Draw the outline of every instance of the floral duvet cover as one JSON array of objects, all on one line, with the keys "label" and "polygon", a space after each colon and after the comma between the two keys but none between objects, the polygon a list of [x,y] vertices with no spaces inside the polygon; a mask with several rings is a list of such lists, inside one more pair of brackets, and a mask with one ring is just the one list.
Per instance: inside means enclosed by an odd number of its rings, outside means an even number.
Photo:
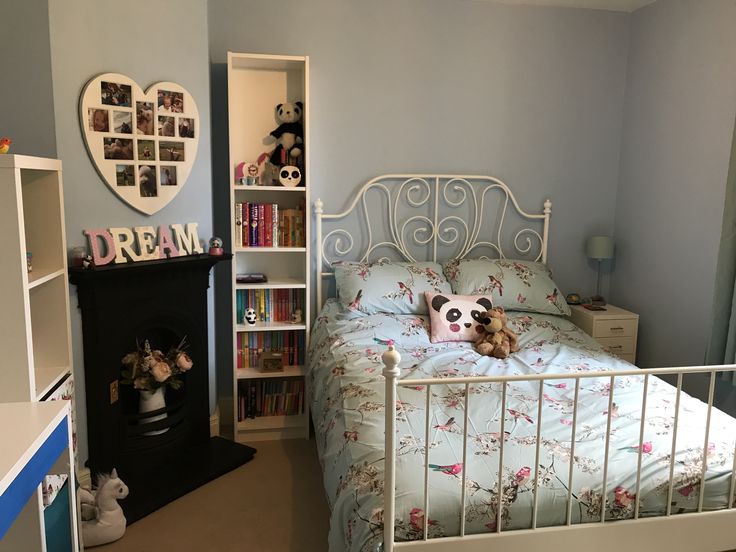
[{"label": "floral duvet cover", "polygon": [[[632,369],[632,365],[604,352],[594,340],[560,316],[509,312],[509,324],[519,335],[520,351],[503,361],[479,356],[469,343],[429,343],[427,316],[380,314],[356,317],[343,314],[338,303],[330,299],[315,323],[310,346],[311,407],[327,496],[332,512],[329,542],[331,551],[376,551],[382,540],[384,448],[384,384],[380,356],[391,338],[401,355],[401,378],[446,378],[447,384],[432,386],[429,467],[429,538],[459,535],[462,473],[466,474],[466,534],[496,530],[498,473],[501,415],[505,420],[501,511],[503,530],[530,528],[537,427],[541,422],[537,527],[557,525],[566,522],[569,466],[573,462],[572,515],[574,524],[599,521],[604,507],[607,520],[633,518],[644,376],[618,377],[612,390],[609,378],[581,379],[574,457],[570,459],[574,380],[554,380],[544,383],[541,421],[538,417],[538,382],[508,383],[506,409],[501,413],[501,384],[470,385],[467,462],[462,462],[464,386],[451,384],[454,376],[573,373]],[[425,512],[423,490],[426,387],[398,387],[396,540],[422,539]],[[653,376],[649,382],[641,467],[640,516],[657,515],[666,511],[676,388]],[[674,469],[673,514],[698,509],[707,405],[682,392]],[[736,420],[713,408],[708,444],[704,509],[715,509],[727,506],[736,433]],[[606,501],[602,498],[605,436],[610,392],[613,396]]]}]

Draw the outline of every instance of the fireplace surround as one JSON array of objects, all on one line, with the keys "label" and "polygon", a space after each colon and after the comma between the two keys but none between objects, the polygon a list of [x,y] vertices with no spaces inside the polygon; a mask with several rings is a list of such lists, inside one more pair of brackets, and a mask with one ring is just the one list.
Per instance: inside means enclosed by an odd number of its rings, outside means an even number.
[{"label": "fireplace surround", "polygon": [[[209,419],[207,297],[210,270],[217,262],[231,259],[230,255],[217,256],[194,255],[163,260],[97,267],[93,269],[70,268],[70,281],[77,286],[78,303],[82,316],[89,455],[88,465],[92,473],[109,472],[114,466],[131,491],[121,503],[129,524],[178,497],[250,460],[255,452],[252,448],[210,435]],[[183,381],[181,389],[166,388],[164,407],[139,415],[139,393],[131,385],[120,385],[122,358],[148,339],[153,348],[165,352],[185,338],[188,345],[187,351],[194,362],[193,368],[180,376]]]}]

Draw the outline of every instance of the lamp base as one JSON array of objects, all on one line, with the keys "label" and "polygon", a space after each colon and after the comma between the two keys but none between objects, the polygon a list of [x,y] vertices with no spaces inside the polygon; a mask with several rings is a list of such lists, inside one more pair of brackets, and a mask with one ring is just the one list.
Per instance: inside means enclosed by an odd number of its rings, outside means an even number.
[{"label": "lamp base", "polygon": [[590,299],[591,304],[595,306],[605,306],[607,303],[604,297],[600,295],[597,294],[593,296]]}]

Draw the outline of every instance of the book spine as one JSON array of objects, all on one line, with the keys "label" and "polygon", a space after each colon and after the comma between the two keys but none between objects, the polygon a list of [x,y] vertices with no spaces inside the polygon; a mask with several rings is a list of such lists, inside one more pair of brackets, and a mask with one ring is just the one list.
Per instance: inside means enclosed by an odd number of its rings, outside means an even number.
[{"label": "book spine", "polygon": [[258,244],[260,246],[265,246],[265,222],[264,205],[259,203],[258,208],[258,223],[259,227]]},{"label": "book spine", "polygon": [[279,211],[278,204],[273,204],[272,223],[272,231],[273,247],[280,247],[279,234]]},{"label": "book spine", "polygon": [[241,209],[242,213],[242,219],[241,238],[241,243],[244,248],[250,246],[249,239],[250,215],[249,217],[250,204],[246,202],[243,204]]},{"label": "book spine", "polygon": [[233,238],[235,247],[242,247],[242,203],[236,203],[234,209],[234,225]]},{"label": "book spine", "polygon": [[249,218],[249,239],[248,241],[250,246],[253,246],[257,245],[256,237],[257,231],[257,223],[256,208],[256,204],[249,204],[249,209],[250,213]]}]

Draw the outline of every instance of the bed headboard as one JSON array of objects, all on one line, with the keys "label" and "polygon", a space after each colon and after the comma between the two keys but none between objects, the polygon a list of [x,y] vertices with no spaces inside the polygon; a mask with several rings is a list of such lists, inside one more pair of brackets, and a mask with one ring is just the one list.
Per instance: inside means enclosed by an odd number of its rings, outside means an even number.
[{"label": "bed headboard", "polygon": [[322,199],[315,200],[318,281],[317,301],[320,308],[323,303],[323,279],[333,275],[332,263],[339,261],[365,262],[388,258],[382,251],[406,261],[438,261],[469,256],[507,258],[507,251],[513,251],[514,257],[546,262],[551,208],[551,200],[544,200],[542,213],[528,213],[521,209],[511,189],[499,179],[488,176],[389,174],[371,179],[358,190],[347,209],[338,214],[325,214]]}]

